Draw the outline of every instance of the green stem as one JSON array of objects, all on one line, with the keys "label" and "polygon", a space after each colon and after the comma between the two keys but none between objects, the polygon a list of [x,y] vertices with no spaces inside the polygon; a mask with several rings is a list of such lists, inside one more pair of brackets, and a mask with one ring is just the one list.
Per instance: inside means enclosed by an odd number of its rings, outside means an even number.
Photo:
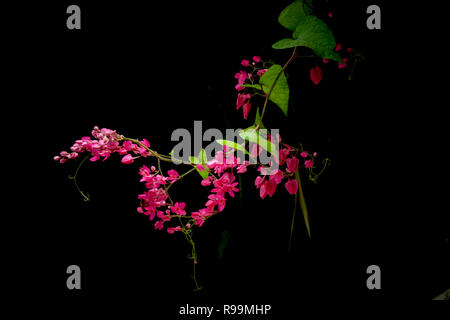
[{"label": "green stem", "polygon": [[299,170],[297,170],[295,174],[295,175],[298,185],[299,201],[300,207],[302,211],[304,217],[305,223],[306,228],[308,233],[309,238],[311,238],[311,234],[309,220],[308,212],[305,201],[304,196],[301,185]]},{"label": "green stem", "polygon": [[191,169],[177,178],[177,180],[176,180],[169,185],[168,186],[165,190],[167,192],[174,183],[180,180],[187,175],[197,169],[195,168],[197,167],[195,167]]},{"label": "green stem", "polygon": [[78,166],[73,176],[69,176],[69,179],[73,180],[76,187],[78,191],[82,196],[84,201],[90,201],[89,195],[87,193],[87,195],[82,191],[78,185],[76,178],[81,167],[84,163],[90,156],[91,155],[89,155],[84,158],[83,159]]},{"label": "green stem", "polygon": [[186,232],[185,233],[186,238],[191,245],[192,246],[191,257],[190,257],[193,261],[193,272],[192,277],[194,281],[195,285],[195,287],[194,291],[198,291],[202,289],[202,286],[199,286],[196,275],[197,271],[196,272],[197,257],[195,245],[195,242],[194,242],[190,233],[191,232],[190,230]]}]

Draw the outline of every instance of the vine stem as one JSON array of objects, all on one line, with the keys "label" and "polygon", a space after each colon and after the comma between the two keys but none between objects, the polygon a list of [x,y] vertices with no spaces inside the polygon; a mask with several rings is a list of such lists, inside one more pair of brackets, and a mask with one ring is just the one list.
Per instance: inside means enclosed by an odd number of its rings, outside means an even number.
[{"label": "vine stem", "polygon": [[139,141],[140,140],[129,138],[124,137],[120,140],[130,141],[139,145],[139,146],[144,148],[154,156],[160,160],[168,162],[173,162],[171,158],[171,157],[164,155],[160,154],[157,152],[151,149]]},{"label": "vine stem", "polygon": [[202,289],[202,286],[199,286],[196,275],[197,253],[196,255],[196,252],[195,243],[192,239],[191,234],[190,236],[189,232],[185,232],[186,238],[191,245],[192,246],[191,257],[190,257],[193,261],[193,273],[192,277],[194,281],[195,285],[195,287],[194,291],[198,291]]},{"label": "vine stem", "polygon": [[76,187],[79,192],[82,196],[84,201],[90,201],[89,195],[85,195],[83,191],[79,187],[76,179],[79,171],[84,162],[91,156],[89,155],[84,158],[83,159],[78,166],[73,176],[70,176],[69,174],[69,179],[73,180]]},{"label": "vine stem", "polygon": [[256,132],[260,127],[263,118],[265,114],[266,108],[271,94],[275,86],[281,75],[297,55],[297,51],[298,47],[294,47],[294,50],[291,56],[285,64],[282,69],[278,74],[273,82],[268,94],[267,94],[263,107],[259,121],[255,129]]}]

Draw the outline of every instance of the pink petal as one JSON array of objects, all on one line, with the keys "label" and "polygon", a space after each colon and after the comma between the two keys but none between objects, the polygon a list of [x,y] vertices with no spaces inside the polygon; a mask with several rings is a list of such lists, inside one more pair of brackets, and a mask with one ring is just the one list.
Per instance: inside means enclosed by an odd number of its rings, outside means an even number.
[{"label": "pink petal", "polygon": [[249,60],[244,59],[244,60],[241,61],[241,65],[244,65],[242,66],[247,67],[249,64]]},{"label": "pink petal", "polygon": [[247,120],[248,115],[250,112],[252,106],[251,103],[248,102],[243,105],[243,115],[245,120]]},{"label": "pink petal", "polygon": [[298,184],[296,180],[290,180],[286,182],[285,185],[286,188],[290,195],[295,195],[298,189]]},{"label": "pink petal", "polygon": [[134,160],[132,156],[128,154],[124,156],[121,161],[124,164],[130,164],[134,162]]},{"label": "pink petal", "polygon": [[317,85],[318,84],[319,84],[322,78],[322,70],[320,67],[316,66],[317,67],[311,68],[310,73],[310,77],[313,83]]}]

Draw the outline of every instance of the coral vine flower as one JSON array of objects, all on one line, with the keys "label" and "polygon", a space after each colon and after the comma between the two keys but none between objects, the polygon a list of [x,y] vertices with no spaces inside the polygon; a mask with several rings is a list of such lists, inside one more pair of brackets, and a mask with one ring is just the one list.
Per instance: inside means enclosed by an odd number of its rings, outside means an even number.
[{"label": "coral vine flower", "polygon": [[312,160],[307,160],[304,162],[305,168],[312,168],[314,164],[314,161]]},{"label": "coral vine flower", "polygon": [[248,102],[243,105],[243,116],[246,121],[248,116],[248,115],[250,112],[252,106],[250,102]]},{"label": "coral vine flower", "polygon": [[184,202],[177,202],[172,206],[170,207],[171,211],[179,215],[186,215],[186,211],[184,209],[186,205]]},{"label": "coral vine flower", "polygon": [[336,52],[340,51],[342,48],[342,44],[341,43],[337,43],[335,49]]},{"label": "coral vine flower", "polygon": [[299,163],[299,160],[295,157],[291,157],[286,160],[287,168],[286,172],[293,173],[297,171]]},{"label": "coral vine flower", "polygon": [[300,153],[300,156],[304,158],[306,158],[308,156],[308,152],[304,151]]},{"label": "coral vine flower", "polygon": [[285,184],[285,188],[286,188],[289,194],[294,195],[295,195],[298,189],[298,184],[296,180],[288,180]]},{"label": "coral vine flower", "polygon": [[249,64],[249,60],[244,59],[244,60],[241,61],[241,65],[244,65],[242,66],[247,67]]},{"label": "coral vine flower", "polygon": [[211,181],[210,178],[209,178],[202,180],[201,183],[202,186],[207,186],[211,185]]},{"label": "coral vine flower", "polygon": [[168,176],[167,180],[172,183],[176,181],[178,179],[179,175],[177,171],[173,169],[169,170],[168,172],[169,178]]},{"label": "coral vine flower", "polygon": [[261,69],[257,71],[257,75],[260,76],[264,75],[267,71],[268,70],[266,67],[265,69]]},{"label": "coral vine flower", "polygon": [[266,180],[264,184],[264,185],[261,186],[260,191],[260,196],[263,200],[268,194],[271,198],[276,191],[277,185],[274,181],[270,180]]},{"label": "coral vine flower", "polygon": [[236,104],[236,108],[237,110],[241,108],[248,99],[250,99],[251,95],[249,94],[242,94],[238,93],[238,96]]},{"label": "coral vine flower", "polygon": [[167,228],[167,232],[170,234],[172,234],[176,231],[181,231],[181,226],[176,226],[178,227],[171,227]]},{"label": "coral vine flower", "polygon": [[244,84],[246,79],[247,79],[248,75],[245,71],[240,71],[240,73],[236,73],[235,76],[235,77],[238,81],[238,83],[235,87],[237,91],[239,91],[244,89],[246,88],[242,85]]},{"label": "coral vine flower", "polygon": [[121,161],[124,164],[130,164],[134,162],[134,158],[130,155],[128,154],[124,156]]},{"label": "coral vine flower", "polygon": [[254,55],[253,60],[255,63],[259,63],[261,61],[261,57],[257,56],[255,56]]},{"label": "coral vine flower", "polygon": [[320,67],[316,66],[313,68],[311,68],[310,73],[310,77],[313,83],[317,85],[318,84],[319,84],[322,79],[322,70]]}]

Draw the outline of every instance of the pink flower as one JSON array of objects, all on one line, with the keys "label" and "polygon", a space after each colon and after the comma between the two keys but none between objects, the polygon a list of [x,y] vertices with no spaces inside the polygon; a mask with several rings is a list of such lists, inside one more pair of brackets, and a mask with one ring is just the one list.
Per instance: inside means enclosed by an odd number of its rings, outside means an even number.
[{"label": "pink flower", "polygon": [[277,184],[281,183],[282,180],[284,176],[282,171],[278,169],[277,169],[270,175],[269,179]]},{"label": "pink flower", "polygon": [[155,228],[155,230],[162,230],[163,228],[163,224],[164,222],[160,220],[156,222],[154,226]]},{"label": "pink flower", "polygon": [[265,182],[265,181],[264,177],[258,176],[255,180],[255,186],[259,189]]},{"label": "pink flower", "polygon": [[210,194],[208,197],[209,200],[206,203],[206,207],[211,210],[214,210],[215,206],[217,206],[219,212],[222,212],[224,209],[226,204],[226,200],[223,194]]},{"label": "pink flower", "polygon": [[324,62],[322,63],[326,63],[325,64],[329,62],[329,61],[330,60],[326,59],[321,60]]},{"label": "pink flower", "polygon": [[286,160],[287,168],[286,172],[293,173],[297,171],[299,163],[299,160],[295,157],[291,157]]},{"label": "pink flower", "polygon": [[211,190],[211,192],[223,195],[227,193],[232,197],[234,197],[234,192],[240,191],[239,190],[239,189],[235,187],[238,185],[238,182],[233,182],[235,181],[235,177],[232,173],[226,172],[218,179],[214,181],[213,180],[213,185],[216,187]]},{"label": "pink flower", "polygon": [[249,64],[249,60],[244,59],[244,60],[241,61],[241,65],[244,65],[242,66],[247,67]]},{"label": "pink flower", "polygon": [[243,116],[246,121],[247,119],[247,118],[252,106],[251,103],[248,102],[243,105]]},{"label": "pink flower", "polygon": [[121,161],[124,164],[130,164],[134,162],[134,158],[130,155],[128,154],[124,156]]},{"label": "pink flower", "polygon": [[201,171],[205,170],[204,166],[201,164],[197,164],[196,167],[199,171]]},{"label": "pink flower", "polygon": [[167,228],[167,232],[171,234],[172,234],[176,231],[181,231],[181,226],[176,226],[178,227],[171,227]]},{"label": "pink flower", "polygon": [[285,184],[285,186],[289,194],[294,195],[295,195],[298,189],[298,184],[296,180],[288,180]]},{"label": "pink flower", "polygon": [[317,85],[318,84],[319,84],[322,79],[322,70],[320,67],[316,66],[317,67],[311,68],[310,73],[310,77],[313,83]]},{"label": "pink flower", "polygon": [[338,63],[338,68],[341,69],[342,69],[348,66],[347,65],[348,58],[344,58],[342,59],[343,63]]},{"label": "pink flower", "polygon": [[254,55],[253,60],[255,63],[259,63],[261,61],[261,57],[257,56],[255,56]]},{"label": "pink flower", "polygon": [[312,168],[314,164],[314,161],[312,160],[307,160],[304,162],[305,168]]},{"label": "pink flower", "polygon": [[337,43],[335,49],[336,52],[340,51],[342,48],[342,44],[341,43]]},{"label": "pink flower", "polygon": [[238,93],[238,96],[236,106],[237,111],[251,96],[250,94],[242,94]]},{"label": "pink flower", "polygon": [[261,186],[260,191],[260,196],[263,200],[268,194],[271,198],[276,191],[277,185],[274,181],[269,180],[269,181],[266,180],[264,184],[264,185]]},{"label": "pink flower", "polygon": [[171,211],[179,215],[186,215],[186,211],[184,209],[186,205],[184,202],[177,202],[172,206],[170,207]]},{"label": "pink flower", "polygon": [[304,151],[300,153],[300,156],[304,158],[308,157],[308,152]]},{"label": "pink flower", "polygon": [[286,149],[281,149],[279,152],[279,164],[282,165],[285,163],[286,159],[289,154],[291,150],[288,148],[284,148]]},{"label": "pink flower", "polygon": [[329,12],[328,15],[331,19],[333,17],[333,13],[331,12]]},{"label": "pink flower", "polygon": [[201,183],[202,186],[208,186],[212,183],[211,182],[210,178],[209,178],[202,180]]},{"label": "pink flower", "polygon": [[265,69],[261,69],[257,71],[257,75],[260,76],[264,75],[267,71],[268,70],[266,67]]},{"label": "pink flower", "polygon": [[173,169],[169,170],[168,173],[169,177],[166,179],[172,183],[176,181],[177,180],[179,176],[178,172]]},{"label": "pink flower", "polygon": [[237,173],[239,173],[239,174],[247,172],[247,167],[249,163],[250,162],[246,161],[245,162],[237,167]]},{"label": "pink flower", "polygon": [[247,79],[248,75],[245,71],[240,71],[240,73],[236,73],[235,76],[236,79],[238,79],[238,84],[234,87],[239,91],[244,89],[246,88],[242,85],[244,84],[246,79]]}]

